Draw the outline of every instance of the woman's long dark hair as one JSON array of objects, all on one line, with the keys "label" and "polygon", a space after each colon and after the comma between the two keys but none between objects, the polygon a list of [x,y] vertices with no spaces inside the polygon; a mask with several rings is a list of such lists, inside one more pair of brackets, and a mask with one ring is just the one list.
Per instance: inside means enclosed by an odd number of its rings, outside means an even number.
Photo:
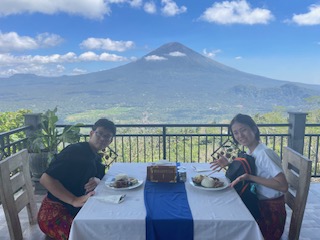
[{"label": "woman's long dark hair", "polygon": [[230,132],[235,143],[238,144],[238,143],[234,137],[232,130],[232,128],[233,124],[237,122],[248,126],[255,132],[255,139],[258,141],[260,141],[260,133],[259,129],[253,119],[248,115],[241,114],[237,114],[232,120],[230,123],[229,128],[229,132]]}]

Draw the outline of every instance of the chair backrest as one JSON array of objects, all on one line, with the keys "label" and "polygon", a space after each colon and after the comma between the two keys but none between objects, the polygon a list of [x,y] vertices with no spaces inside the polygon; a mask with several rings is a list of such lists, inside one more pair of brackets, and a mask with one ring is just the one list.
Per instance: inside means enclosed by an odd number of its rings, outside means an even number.
[{"label": "chair backrest", "polygon": [[28,216],[30,224],[35,224],[37,221],[37,206],[35,201],[29,168],[28,157],[28,153],[26,149],[24,149],[6,158],[0,162],[0,195],[1,201],[5,215],[11,239],[16,240],[23,239],[21,226],[18,213],[25,207],[27,207]]},{"label": "chair backrest", "polygon": [[289,186],[289,190],[285,195],[285,199],[286,203],[292,210],[292,214],[290,223],[289,234],[289,239],[299,239],[300,231],[305,209],[307,199],[308,195],[311,177],[311,171],[312,161],[287,146],[285,149],[284,147],[283,162],[282,161],[283,167]]}]

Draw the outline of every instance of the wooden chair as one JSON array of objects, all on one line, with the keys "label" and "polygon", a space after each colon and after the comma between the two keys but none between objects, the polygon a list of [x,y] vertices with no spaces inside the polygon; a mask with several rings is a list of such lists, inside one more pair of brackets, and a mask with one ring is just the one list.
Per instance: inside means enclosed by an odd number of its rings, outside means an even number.
[{"label": "wooden chair", "polygon": [[20,222],[18,213],[25,207],[27,207],[28,216],[30,224],[35,224],[37,221],[37,206],[35,201],[29,168],[28,157],[28,153],[26,149],[24,149],[6,158],[0,162],[0,196],[4,211],[11,240],[19,240],[23,239],[22,231]]},{"label": "wooden chair", "polygon": [[285,200],[287,205],[291,208],[292,212],[289,231],[289,240],[298,240],[299,238],[301,227],[308,195],[311,177],[311,169],[312,161],[308,159],[299,153],[288,147],[284,148],[283,161],[283,169],[285,173],[289,186],[289,190],[285,195]]}]

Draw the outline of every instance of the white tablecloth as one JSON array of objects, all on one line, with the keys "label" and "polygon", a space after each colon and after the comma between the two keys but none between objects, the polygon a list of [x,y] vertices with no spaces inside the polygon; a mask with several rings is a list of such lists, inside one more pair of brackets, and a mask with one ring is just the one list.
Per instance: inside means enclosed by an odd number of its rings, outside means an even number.
[{"label": "white tablecloth", "polygon": [[[69,239],[74,240],[96,240],[100,239],[121,240],[129,239],[134,240],[145,240],[146,226],[145,222],[146,212],[144,202],[144,184],[137,188],[125,191],[108,189],[105,185],[105,181],[120,173],[125,173],[131,176],[145,181],[146,175],[147,163],[115,163],[102,180],[96,189],[96,197],[126,193],[125,201],[119,204],[105,202],[94,197],[89,199],[75,218],[73,222]],[[186,188],[188,199],[194,222],[194,240],[218,239],[235,239],[256,240],[263,239],[258,226],[234,189],[228,187],[227,189],[216,191],[209,191],[198,189],[193,186],[189,183],[190,178],[198,174],[193,170],[192,166],[197,166],[203,168],[207,168],[210,164],[186,164],[182,163],[181,166],[185,166],[187,170],[187,177]],[[211,176],[223,176],[223,173],[219,173]]]}]

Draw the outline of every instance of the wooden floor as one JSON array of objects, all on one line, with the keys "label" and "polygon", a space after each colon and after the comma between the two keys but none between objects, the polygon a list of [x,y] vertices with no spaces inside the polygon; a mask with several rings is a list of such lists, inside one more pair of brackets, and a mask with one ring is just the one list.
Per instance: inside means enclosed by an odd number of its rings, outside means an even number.
[{"label": "wooden floor", "polygon": [[[320,239],[320,183],[311,183],[309,192],[308,199],[303,222],[300,236],[300,240],[316,240]],[[21,221],[21,223],[24,234],[24,240],[47,240],[46,236],[42,233],[37,225],[29,226],[28,219],[26,210],[25,209],[19,214]],[[0,240],[8,240],[10,239],[3,210],[1,204],[0,209]],[[288,215],[285,232],[282,239],[287,239],[288,229],[291,212],[287,209]],[[36,199],[39,207],[42,199],[44,195],[36,195]]]}]

